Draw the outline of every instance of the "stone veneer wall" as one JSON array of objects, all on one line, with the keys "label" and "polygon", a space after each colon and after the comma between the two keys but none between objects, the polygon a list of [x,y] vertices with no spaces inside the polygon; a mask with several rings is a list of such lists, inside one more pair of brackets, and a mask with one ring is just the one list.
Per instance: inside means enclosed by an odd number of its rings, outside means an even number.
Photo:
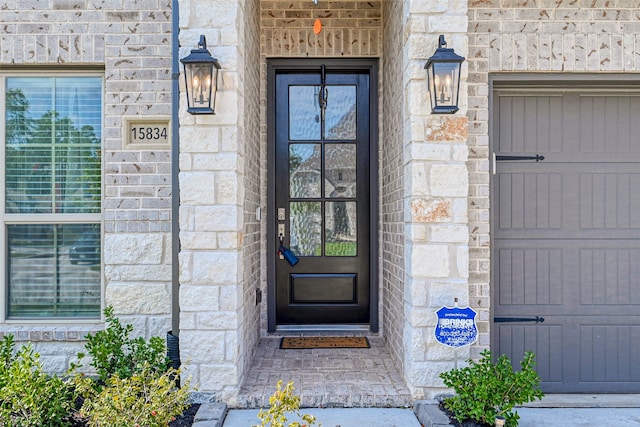
[{"label": "stone veneer wall", "polygon": [[[206,35],[208,49],[222,65],[215,115],[189,115],[183,102],[180,109],[180,256],[180,347],[185,375],[190,377],[199,390],[211,397],[231,403],[238,392],[247,358],[251,358],[256,337],[255,331],[246,336],[247,329],[256,326],[243,324],[252,319],[251,310],[255,310],[255,296],[246,302],[256,276],[256,263],[245,264],[257,247],[255,234],[256,220],[250,218],[248,200],[256,200],[255,178],[246,175],[246,168],[255,163],[255,153],[246,158],[252,142],[247,139],[256,133],[254,119],[246,118],[245,101],[251,98],[252,83],[248,80],[255,71],[245,69],[245,52],[251,52],[254,40],[246,40],[245,26],[253,20],[243,14],[256,10],[253,2],[230,0],[204,1],[180,1],[180,57],[186,56],[189,50],[196,47],[200,35]],[[245,231],[250,235],[245,243]]]},{"label": "stone veneer wall", "polygon": [[[435,313],[441,306],[453,306],[455,297],[461,306],[469,305],[468,270],[468,244],[469,238],[467,209],[468,199],[467,141],[468,133],[466,83],[466,64],[461,75],[460,111],[454,115],[431,115],[424,64],[438,46],[438,34],[444,34],[450,48],[467,57],[467,2],[404,0],[405,36],[403,48],[403,94],[405,113],[403,117],[404,184],[405,258],[404,300],[405,320],[403,339],[405,349],[404,376],[414,398],[430,397],[444,386],[437,374],[454,366],[454,351],[436,342],[433,332],[437,321]],[[458,350],[457,358],[463,359],[468,356],[468,348]]]},{"label": "stone veneer wall", "polygon": [[489,346],[490,304],[490,240],[489,183],[490,179],[489,102],[489,74],[504,72],[560,72],[567,73],[638,72],[640,68],[640,2],[623,0],[597,0],[586,2],[576,2],[572,0],[520,0],[516,1],[494,0],[470,0],[468,13],[469,21],[469,76],[468,80],[469,106],[468,114],[470,126],[469,145],[470,152],[468,164],[470,172],[469,225],[471,231],[470,246],[470,286],[472,305],[480,309],[478,326],[481,332],[478,344],[471,354],[477,356],[480,350]]},{"label": "stone veneer wall", "polygon": [[[171,116],[171,5],[169,0],[139,0],[128,2],[124,11],[120,0],[4,0],[0,5],[0,70],[23,69],[37,71],[43,66],[53,66],[60,71],[104,68],[105,79],[103,144],[103,191],[105,283],[104,299],[107,304],[113,304],[118,315],[126,321],[135,324],[137,334],[163,336],[170,327],[171,250],[170,185],[170,147],[159,149],[127,149],[123,143],[123,116]],[[35,325],[0,324],[0,334],[13,332],[19,343],[33,341],[49,371],[62,374],[83,346],[83,336],[103,326],[98,320],[92,323],[66,324],[59,322]]]}]

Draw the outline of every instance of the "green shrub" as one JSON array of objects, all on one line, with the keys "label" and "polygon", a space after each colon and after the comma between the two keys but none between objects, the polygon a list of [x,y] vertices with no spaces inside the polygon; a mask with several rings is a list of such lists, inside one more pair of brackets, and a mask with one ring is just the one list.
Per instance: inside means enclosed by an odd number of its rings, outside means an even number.
[{"label": "green shrub", "polygon": [[[293,394],[294,389],[293,382],[289,382],[282,390],[282,379],[277,384],[275,393],[269,398],[270,406],[269,410],[260,410],[257,417],[261,420],[261,424],[252,427],[306,427],[315,424],[316,420],[314,416],[307,414],[302,415],[299,413],[300,401],[300,397]],[[297,418],[303,420],[306,424],[302,425],[298,420],[287,425],[287,421],[286,413],[293,412]]]},{"label": "green shrub", "polygon": [[491,352],[486,350],[481,353],[481,359],[477,362],[470,360],[468,366],[460,369],[456,369],[439,374],[445,385],[454,389],[455,395],[443,401],[444,407],[453,414],[454,418],[460,422],[468,420],[493,425],[496,416],[505,416],[507,427],[514,427],[518,425],[519,415],[511,411],[515,405],[519,405],[544,397],[539,387],[540,380],[534,368],[535,364],[533,352],[527,352],[520,364],[522,369],[518,372],[513,370],[509,359],[504,355],[500,356],[495,364],[492,361]]},{"label": "green shrub", "polygon": [[86,419],[89,427],[132,427],[136,426],[153,427],[166,427],[170,421],[186,409],[189,394],[188,383],[181,388],[175,388],[175,378],[180,372],[172,368],[159,375],[155,367],[147,363],[142,363],[131,376],[122,379],[117,374],[109,377],[102,388],[96,388],[93,380],[85,376],[79,375],[75,376],[76,389],[84,400],[80,413],[82,417]]},{"label": "green shrub", "polygon": [[[140,337],[134,339],[129,337],[134,327],[129,324],[123,326],[114,314],[113,307],[109,306],[104,311],[107,327],[103,330],[86,336],[87,342],[85,348],[92,359],[90,364],[95,370],[101,382],[105,382],[112,376],[117,374],[121,378],[131,377],[143,363],[147,363],[151,371],[161,374],[169,367],[164,340],[159,337],[153,337],[147,342],[144,338]],[[81,353],[77,356],[81,360],[85,355]]]},{"label": "green shrub", "polygon": [[74,407],[73,396],[71,386],[58,377],[50,377],[43,372],[39,354],[35,352],[30,344],[22,346],[14,356],[14,343],[13,336],[7,335],[0,342],[0,425],[16,427],[53,427],[69,425],[64,419]]}]

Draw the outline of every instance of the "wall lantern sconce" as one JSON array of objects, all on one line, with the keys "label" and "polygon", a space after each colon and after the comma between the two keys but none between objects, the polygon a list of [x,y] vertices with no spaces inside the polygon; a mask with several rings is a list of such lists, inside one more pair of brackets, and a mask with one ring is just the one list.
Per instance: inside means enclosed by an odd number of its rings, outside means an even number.
[{"label": "wall lantern sconce", "polygon": [[191,50],[191,54],[179,61],[184,65],[184,71],[186,86],[188,113],[193,114],[215,114],[215,102],[218,86],[218,71],[221,67],[217,59],[212,57],[210,53],[207,49],[205,36],[201,34],[197,49]]},{"label": "wall lantern sconce", "polygon": [[456,54],[453,49],[446,48],[447,44],[444,35],[439,35],[439,46],[436,50],[433,56],[429,58],[424,68],[427,70],[429,91],[432,113],[445,114],[452,114],[458,111],[458,101],[460,86],[460,79],[461,65],[465,58]]}]

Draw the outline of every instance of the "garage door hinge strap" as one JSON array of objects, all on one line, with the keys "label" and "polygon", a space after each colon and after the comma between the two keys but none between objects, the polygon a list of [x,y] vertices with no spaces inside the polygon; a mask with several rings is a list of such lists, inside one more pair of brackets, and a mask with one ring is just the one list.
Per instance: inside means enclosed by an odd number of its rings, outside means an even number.
[{"label": "garage door hinge strap", "polygon": [[522,322],[530,322],[541,323],[545,321],[544,317],[538,316],[534,316],[536,317],[494,317],[494,319],[493,319],[495,323],[501,323]]}]

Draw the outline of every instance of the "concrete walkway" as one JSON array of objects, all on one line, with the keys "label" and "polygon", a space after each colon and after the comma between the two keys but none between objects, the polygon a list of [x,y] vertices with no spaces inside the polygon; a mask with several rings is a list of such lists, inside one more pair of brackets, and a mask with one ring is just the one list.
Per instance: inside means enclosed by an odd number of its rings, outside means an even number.
[{"label": "concrete walkway", "polygon": [[540,401],[533,402],[522,408],[517,409],[520,419],[519,427],[551,427],[564,426],[579,427],[640,426],[640,395],[624,394],[592,395],[552,394],[546,396]]},{"label": "concrete walkway", "polygon": [[[633,427],[640,426],[640,395],[550,395],[541,400],[522,408],[517,408],[520,418],[519,427]],[[317,424],[321,422],[323,427],[442,427],[450,425],[448,419],[437,407],[437,401],[417,401],[414,408],[306,408],[301,410],[302,414],[308,413],[317,417]],[[193,427],[249,427],[258,424],[257,409],[232,409],[227,411],[224,404],[204,404],[198,413]],[[296,420],[290,417],[289,422]]]},{"label": "concrete walkway", "polygon": [[[519,427],[627,427],[640,426],[640,395],[587,395],[554,394],[545,396],[541,401],[532,402],[525,407],[519,407],[515,409],[520,416]],[[438,409],[437,401],[417,401],[414,409],[423,427],[438,427],[450,425],[447,416]]]},{"label": "concrete walkway", "polygon": [[520,416],[519,427],[556,427],[560,426],[575,427],[625,427],[640,426],[640,408],[520,408],[516,410]]},{"label": "concrete walkway", "polygon": [[[387,408],[326,408],[324,409],[312,408],[301,410],[301,414],[310,414],[316,416],[316,422],[315,426],[330,427],[338,426],[343,427],[419,427],[422,426],[411,409]],[[230,410],[223,424],[223,427],[249,427],[260,423],[257,417],[258,410]],[[288,422],[298,421],[298,418],[288,418]]]}]

